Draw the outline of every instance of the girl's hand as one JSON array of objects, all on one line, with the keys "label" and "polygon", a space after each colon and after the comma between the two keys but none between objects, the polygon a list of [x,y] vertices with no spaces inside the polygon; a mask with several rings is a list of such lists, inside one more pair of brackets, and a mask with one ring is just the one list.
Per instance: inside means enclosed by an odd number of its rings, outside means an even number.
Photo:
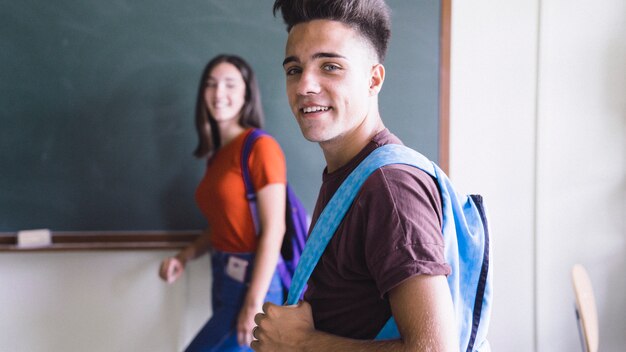
[{"label": "girl's hand", "polygon": [[256,314],[262,312],[262,304],[257,305],[253,304],[244,304],[239,313],[237,323],[237,341],[240,346],[249,346],[252,340],[253,340],[252,331],[256,325],[254,318]]},{"label": "girl's hand", "polygon": [[159,272],[159,276],[165,281],[170,284],[177,280],[181,276],[184,271],[184,265],[178,258],[174,257],[170,257],[163,260],[160,267]]}]

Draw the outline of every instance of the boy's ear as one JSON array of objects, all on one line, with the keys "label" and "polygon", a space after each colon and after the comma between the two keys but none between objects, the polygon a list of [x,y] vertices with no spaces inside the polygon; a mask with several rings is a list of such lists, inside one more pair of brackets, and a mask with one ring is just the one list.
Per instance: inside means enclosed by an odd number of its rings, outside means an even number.
[{"label": "boy's ear", "polygon": [[378,63],[373,66],[370,73],[370,86],[369,88],[371,96],[376,95],[380,92],[384,81],[385,75],[385,69],[382,64]]}]

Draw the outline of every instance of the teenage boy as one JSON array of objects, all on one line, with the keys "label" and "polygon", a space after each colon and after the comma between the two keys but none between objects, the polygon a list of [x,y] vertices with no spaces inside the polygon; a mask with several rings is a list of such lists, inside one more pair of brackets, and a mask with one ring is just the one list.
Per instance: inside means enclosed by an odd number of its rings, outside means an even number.
[{"label": "teenage boy", "polygon": [[[374,172],[364,184],[343,221],[326,248],[310,278],[304,300],[297,305],[283,307],[266,303],[262,312],[255,317],[257,325],[251,347],[257,351],[452,351],[458,348],[452,302],[446,279],[451,270],[444,260],[442,235],[442,207],[436,181],[417,168],[401,165],[388,165]],[[305,138],[320,145],[327,164],[323,174],[323,182],[313,216],[313,225],[329,200],[345,178],[368,154],[381,145],[402,143],[384,125],[379,112],[378,99],[385,77],[384,59],[391,31],[389,9],[383,0],[275,0],[274,13],[280,11],[287,26],[288,36],[283,64],[289,104]],[[402,338],[395,340],[373,341],[392,314]]]}]

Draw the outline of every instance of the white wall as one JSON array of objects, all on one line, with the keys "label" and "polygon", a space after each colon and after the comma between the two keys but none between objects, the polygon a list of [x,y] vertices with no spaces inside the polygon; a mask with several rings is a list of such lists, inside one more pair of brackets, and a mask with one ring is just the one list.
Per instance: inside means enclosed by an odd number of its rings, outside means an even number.
[{"label": "white wall", "polygon": [[574,300],[569,272],[573,263],[582,263],[587,267],[594,285],[599,310],[601,351],[621,351],[626,345],[625,259],[626,255],[626,172],[625,167],[626,103],[626,3],[622,0],[584,1],[547,0],[483,1],[453,2],[452,25],[451,120],[451,175],[454,182],[463,190],[483,193],[490,208],[494,241],[495,304],[490,335],[493,351],[580,351],[573,308]]},{"label": "white wall", "polygon": [[483,194],[490,214],[492,238],[492,255],[494,271],[494,306],[489,338],[494,351],[533,351],[533,271],[534,135],[537,17],[537,1],[520,0],[504,2],[483,1],[453,2],[452,11],[450,176],[460,191]]},{"label": "white wall", "polygon": [[572,350],[576,344],[572,319],[562,319],[572,316],[572,300],[563,299],[563,293],[571,289],[569,271],[574,263],[580,262],[587,267],[594,285],[599,310],[601,350],[612,351],[624,350],[626,339],[626,231],[624,220],[626,216],[626,5],[623,0],[579,1],[552,0],[543,2],[540,53],[538,141],[537,244],[538,337],[542,351]]},{"label": "white wall", "polygon": [[190,264],[186,277],[169,287],[157,277],[158,265],[161,259],[174,252],[162,251],[80,251],[71,252],[0,253],[0,352],[82,352],[147,351],[164,352],[181,351],[211,314],[209,275],[210,262],[206,256]]}]

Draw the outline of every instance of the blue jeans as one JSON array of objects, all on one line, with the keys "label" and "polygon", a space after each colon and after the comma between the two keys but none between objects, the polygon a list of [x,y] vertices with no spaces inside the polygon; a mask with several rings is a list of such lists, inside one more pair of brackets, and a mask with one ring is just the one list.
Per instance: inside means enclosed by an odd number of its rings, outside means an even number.
[{"label": "blue jeans", "polygon": [[[212,291],[212,302],[213,314],[210,319],[202,328],[184,352],[243,351],[252,351],[248,346],[238,346],[236,328],[237,318],[245,297],[250,279],[254,255],[246,253],[229,253],[214,251],[211,256],[213,280]],[[225,274],[229,256],[235,256],[248,261],[245,283],[239,282]],[[279,305],[283,303],[283,293],[280,278],[276,271],[271,282],[265,300]]]}]

